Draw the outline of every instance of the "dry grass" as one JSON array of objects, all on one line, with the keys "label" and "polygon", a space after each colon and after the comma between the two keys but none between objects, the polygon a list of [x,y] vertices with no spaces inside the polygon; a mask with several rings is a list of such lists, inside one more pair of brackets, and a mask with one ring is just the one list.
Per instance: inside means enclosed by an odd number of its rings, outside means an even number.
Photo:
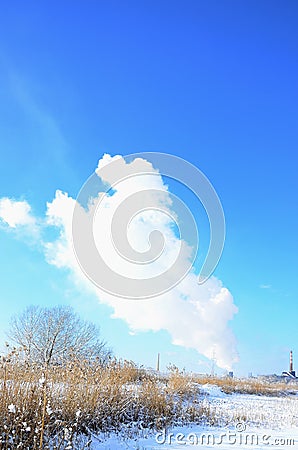
[{"label": "dry grass", "polygon": [[195,395],[196,391],[187,376],[174,370],[167,379],[138,368],[131,362],[112,361],[104,368],[98,362],[82,361],[73,361],[65,367],[50,367],[46,370],[36,366],[26,366],[18,361],[18,356],[16,352],[2,361],[0,368],[0,448],[4,450],[21,449],[77,449],[90,448],[91,437],[102,433],[125,433],[130,436],[144,429],[156,430],[166,428],[180,420],[188,421],[196,414],[197,418],[202,412],[198,404],[196,413],[190,409],[185,399]]},{"label": "dry grass", "polygon": [[166,389],[170,394],[178,396],[183,399],[190,401],[195,399],[201,393],[195,379],[192,375],[188,374],[183,371],[179,371],[178,367],[172,366],[168,367],[169,373],[166,379]]},{"label": "dry grass", "polygon": [[228,394],[236,393],[245,394],[250,394],[272,396],[286,395],[286,394],[298,389],[298,384],[287,384],[283,382],[266,381],[266,380],[251,378],[253,379],[241,379],[226,377],[221,378],[209,376],[197,376],[193,378],[193,379],[200,384],[212,384],[220,387],[222,391]]},{"label": "dry grass", "polygon": [[208,404],[201,398],[199,386],[203,384],[216,384],[226,393],[238,392],[258,394],[275,395],[291,388],[285,385],[265,383],[257,380],[239,380],[228,378],[219,378],[191,376],[171,367],[168,375],[164,376],[141,369],[131,362],[111,361],[105,368],[95,361],[74,361],[64,367],[50,367],[46,370],[36,366],[26,366],[19,361],[17,352],[13,351],[6,359],[2,359],[0,367],[0,448],[4,450],[23,449],[77,449],[90,448],[92,436],[104,435],[113,432],[133,438],[142,430],[157,430],[177,424],[196,423],[215,424],[218,419]]}]

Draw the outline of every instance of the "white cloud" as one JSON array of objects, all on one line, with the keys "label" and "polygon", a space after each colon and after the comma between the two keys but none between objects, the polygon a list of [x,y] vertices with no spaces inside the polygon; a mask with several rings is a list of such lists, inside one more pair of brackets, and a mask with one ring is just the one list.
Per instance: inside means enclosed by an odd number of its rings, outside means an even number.
[{"label": "white cloud", "polygon": [[130,329],[136,332],[153,330],[152,331],[166,330],[170,334],[173,344],[194,349],[205,356],[211,359],[214,353],[218,366],[229,370],[233,363],[237,360],[236,343],[234,335],[228,325],[228,321],[232,319],[237,310],[230,293],[215,276],[202,285],[198,285],[196,275],[191,272],[177,287],[155,299],[149,299],[140,301],[120,300],[106,294],[100,295],[101,300],[113,307],[114,311],[113,317],[123,319],[129,324]]},{"label": "white cloud", "polygon": [[261,289],[271,289],[272,286],[269,284],[263,284],[259,286]]},{"label": "white cloud", "polygon": [[[136,301],[120,299],[99,289],[87,279],[81,270],[75,256],[72,243],[72,215],[76,201],[67,194],[57,190],[54,200],[47,204],[46,225],[59,228],[59,237],[55,240],[44,244],[44,249],[47,261],[55,266],[69,269],[76,283],[87,288],[96,293],[100,302],[107,304],[113,308],[113,317],[125,320],[133,334],[140,332],[166,330],[171,337],[173,344],[197,350],[201,354],[209,358],[215,356],[218,366],[229,370],[237,358],[236,341],[229,324],[237,310],[231,294],[216,277],[211,277],[205,284],[199,285],[194,269],[174,288],[156,298]],[[182,243],[184,251],[179,262],[182,266],[188,264],[191,249],[176,236],[173,230],[171,216],[176,216],[171,209],[171,201],[168,190],[161,177],[146,160],[138,160],[133,164],[141,164],[153,174],[128,178],[117,185],[112,195],[105,196],[99,208],[95,211],[95,205],[90,202],[88,210],[81,208],[80,214],[86,219],[94,214],[93,230],[95,242],[106,263],[116,271],[128,277],[150,278],[165,271],[174,262]],[[132,248],[140,252],[148,250],[148,237],[151,231],[158,229],[166,239],[163,254],[151,264],[135,266],[124,260],[115,251],[109,238],[111,221],[117,207],[128,196],[138,191],[155,188],[161,191],[159,195],[148,193],[157,209],[161,207],[163,211],[143,211],[132,220],[127,231],[127,238]],[[111,183],[120,175],[108,172],[108,165],[112,158],[106,154],[99,162],[98,169],[102,173],[106,165],[107,171],[103,181]],[[120,170],[122,175],[130,173],[131,167],[118,155],[120,162]],[[11,218],[7,223],[15,228],[20,222]],[[30,208],[28,204],[24,210],[30,215]]]},{"label": "white cloud", "polygon": [[18,226],[31,226],[36,224],[36,220],[31,213],[31,208],[27,201],[23,200],[24,201],[17,201],[7,198],[0,198],[0,219],[10,227],[15,228]]}]

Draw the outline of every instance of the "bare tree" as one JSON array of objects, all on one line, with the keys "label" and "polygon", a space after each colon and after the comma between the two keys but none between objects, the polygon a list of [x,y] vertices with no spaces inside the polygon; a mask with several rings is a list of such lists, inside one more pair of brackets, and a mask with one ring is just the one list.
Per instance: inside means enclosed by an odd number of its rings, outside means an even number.
[{"label": "bare tree", "polygon": [[47,366],[51,364],[61,364],[66,361],[76,358],[82,358],[92,360],[98,358],[104,365],[111,355],[111,351],[107,346],[106,342],[101,339],[99,327],[90,322],[83,321],[70,307],[64,306],[49,307],[29,306],[24,312],[13,317],[11,321],[8,336],[15,344],[22,347],[27,361],[41,364]]}]

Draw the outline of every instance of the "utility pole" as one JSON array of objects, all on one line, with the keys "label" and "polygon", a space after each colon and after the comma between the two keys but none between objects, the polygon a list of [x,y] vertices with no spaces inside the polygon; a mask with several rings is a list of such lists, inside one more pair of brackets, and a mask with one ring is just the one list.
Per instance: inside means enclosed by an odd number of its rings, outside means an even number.
[{"label": "utility pole", "polygon": [[157,363],[156,370],[159,371],[160,369],[160,353],[158,353],[157,358]]}]

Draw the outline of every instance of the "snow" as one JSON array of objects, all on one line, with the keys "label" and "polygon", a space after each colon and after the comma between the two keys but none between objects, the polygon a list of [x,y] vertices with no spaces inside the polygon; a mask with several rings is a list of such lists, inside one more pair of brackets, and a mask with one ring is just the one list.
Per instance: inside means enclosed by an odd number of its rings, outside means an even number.
[{"label": "snow", "polygon": [[14,414],[15,412],[16,414],[16,406],[14,404],[10,404],[8,407],[9,412]]},{"label": "snow", "polygon": [[219,387],[212,385],[202,385],[200,390],[213,415],[222,424],[218,426],[211,426],[197,425],[174,427],[175,428],[165,431],[151,433],[143,431],[143,437],[127,439],[112,435],[100,442],[94,437],[92,449],[115,450],[131,449],[140,450],[176,450],[184,447],[206,449],[219,448],[223,450],[248,448],[253,450],[269,448],[273,450],[293,448],[297,448],[298,442],[298,399],[294,395],[282,397],[242,394],[224,394]]},{"label": "snow", "polygon": [[183,448],[199,448],[203,450],[215,448],[221,448],[222,450],[248,448],[253,450],[269,448],[275,450],[283,448],[297,448],[298,438],[298,429],[272,430],[257,428],[248,429],[243,432],[239,432],[234,428],[222,428],[193,426],[191,427],[175,427],[166,437],[162,434],[157,434],[149,438],[142,438],[136,441],[130,440],[121,442],[115,436],[110,438],[103,443],[97,443],[93,441],[93,449],[112,450],[134,449],[139,450],[175,450]]},{"label": "snow", "polygon": [[199,385],[200,389],[200,391],[204,394],[206,394],[213,397],[214,398],[225,398],[230,395],[224,393],[219,386],[212,384],[205,384],[203,385]]}]

